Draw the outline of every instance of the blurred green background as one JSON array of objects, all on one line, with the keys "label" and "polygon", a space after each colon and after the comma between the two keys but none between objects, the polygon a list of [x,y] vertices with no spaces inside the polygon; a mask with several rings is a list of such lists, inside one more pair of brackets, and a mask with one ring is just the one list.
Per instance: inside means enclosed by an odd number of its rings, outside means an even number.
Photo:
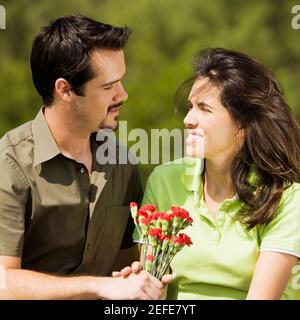
[{"label": "blurred green background", "polygon": [[[0,4],[6,7],[6,30],[0,30],[0,135],[34,117],[42,103],[32,84],[29,62],[30,51],[33,39],[40,28],[56,17],[68,14],[83,14],[100,21],[116,25],[128,25],[134,32],[126,49],[127,73],[124,83],[129,95],[129,100],[125,103],[120,120],[128,120],[128,129],[143,128],[148,131],[152,128],[182,128],[182,122],[185,111],[174,113],[173,97],[177,88],[184,80],[192,75],[191,61],[194,55],[201,49],[208,47],[222,47],[242,51],[257,58],[273,69],[285,89],[286,99],[300,121],[300,30],[294,30],[291,25],[292,15],[292,7],[300,1],[278,0],[162,0],[158,1],[150,0],[63,0],[59,1],[41,0],[0,0]],[[140,165],[143,183],[153,168],[153,165]]]}]

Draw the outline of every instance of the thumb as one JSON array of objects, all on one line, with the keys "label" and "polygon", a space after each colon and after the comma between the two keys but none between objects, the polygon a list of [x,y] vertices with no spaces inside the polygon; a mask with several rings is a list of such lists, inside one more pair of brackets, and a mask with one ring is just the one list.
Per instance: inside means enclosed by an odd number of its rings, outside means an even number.
[{"label": "thumb", "polygon": [[164,275],[161,281],[164,286],[165,286],[171,283],[173,279],[173,276],[170,274],[166,274],[168,275]]},{"label": "thumb", "polygon": [[137,261],[135,261],[134,263],[133,261],[131,268],[132,268],[132,272],[137,273],[141,271],[142,270],[142,266],[141,262]]}]

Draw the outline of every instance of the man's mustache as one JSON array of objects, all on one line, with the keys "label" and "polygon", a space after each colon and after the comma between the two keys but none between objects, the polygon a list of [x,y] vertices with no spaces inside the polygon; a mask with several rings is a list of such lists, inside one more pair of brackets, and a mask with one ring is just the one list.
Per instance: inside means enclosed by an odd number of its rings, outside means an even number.
[{"label": "man's mustache", "polygon": [[123,102],[120,102],[120,103],[112,105],[108,107],[108,112],[112,109],[119,107],[121,107],[123,104]]}]

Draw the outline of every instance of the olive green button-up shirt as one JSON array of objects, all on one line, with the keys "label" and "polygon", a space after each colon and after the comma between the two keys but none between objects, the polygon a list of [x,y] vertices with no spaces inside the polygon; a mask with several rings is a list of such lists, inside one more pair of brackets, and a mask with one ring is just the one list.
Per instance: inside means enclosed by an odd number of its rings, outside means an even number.
[{"label": "olive green button-up shirt", "polygon": [[0,255],[22,257],[22,268],[43,272],[58,274],[74,274],[109,275],[118,252],[122,248],[130,247],[132,243],[133,222],[130,216],[129,203],[133,201],[140,202],[142,195],[142,191],[137,166],[130,164],[99,164],[96,160],[96,154],[101,142],[96,141],[96,135],[91,135],[91,142],[93,158],[92,171],[91,176],[84,165],[64,156],[61,152],[48,126],[41,109],[35,119],[5,134],[0,141]]}]

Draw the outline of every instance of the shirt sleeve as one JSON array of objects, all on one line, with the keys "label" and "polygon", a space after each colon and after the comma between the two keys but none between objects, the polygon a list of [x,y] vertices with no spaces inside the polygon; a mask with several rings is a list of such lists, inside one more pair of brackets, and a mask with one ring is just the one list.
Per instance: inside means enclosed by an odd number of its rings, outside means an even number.
[{"label": "shirt sleeve", "polygon": [[[153,191],[152,184],[154,173],[152,173],[148,179],[146,184],[144,196],[141,204],[143,205],[146,204],[151,204],[156,205]],[[135,228],[134,231],[133,236],[133,240],[137,240],[136,241],[140,240],[139,234],[137,228]]]},{"label": "shirt sleeve", "polygon": [[142,205],[146,204],[150,204],[157,205],[153,190],[153,185],[154,173],[152,173],[148,180],[146,185],[144,197],[142,201]]},{"label": "shirt sleeve", "polygon": [[300,209],[299,205],[300,201],[300,185],[296,184],[287,189],[280,204],[276,214],[272,221],[266,225],[262,233],[260,251],[271,251],[287,253],[300,258]]},{"label": "shirt sleeve", "polygon": [[[143,190],[139,173],[137,165],[136,164],[133,168],[133,173],[132,184],[133,188],[132,197],[129,201],[130,202],[135,202],[140,206],[143,196]],[[121,247],[121,249],[125,249],[131,247],[136,244],[132,241],[135,227],[134,222],[131,216],[131,214],[129,214],[128,222],[127,225],[122,242]]]},{"label": "shirt sleeve", "polygon": [[22,256],[25,222],[25,213],[27,193],[29,185],[23,173],[16,163],[6,155],[4,153],[0,158],[0,255],[4,255],[20,257]]}]

